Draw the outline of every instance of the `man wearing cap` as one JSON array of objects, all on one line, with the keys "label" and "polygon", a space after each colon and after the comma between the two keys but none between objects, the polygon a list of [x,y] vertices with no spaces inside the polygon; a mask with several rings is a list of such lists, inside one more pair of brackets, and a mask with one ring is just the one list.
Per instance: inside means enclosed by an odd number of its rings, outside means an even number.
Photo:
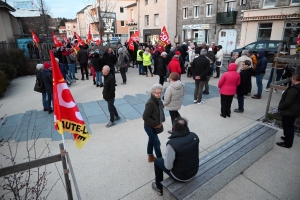
[{"label": "man wearing cap", "polygon": [[[177,72],[179,76],[180,77],[181,74],[181,68],[179,60],[180,52],[178,51],[176,51],[175,54],[172,59],[168,65],[168,70],[170,75],[173,72]],[[179,77],[179,79],[180,81],[180,78]]]},{"label": "man wearing cap", "polygon": [[50,63],[48,62],[44,62],[44,70],[42,72],[42,76],[43,84],[44,84],[48,99],[47,102],[48,113],[51,114],[53,111],[51,104],[51,101],[53,105],[53,85],[52,72],[52,68]]}]

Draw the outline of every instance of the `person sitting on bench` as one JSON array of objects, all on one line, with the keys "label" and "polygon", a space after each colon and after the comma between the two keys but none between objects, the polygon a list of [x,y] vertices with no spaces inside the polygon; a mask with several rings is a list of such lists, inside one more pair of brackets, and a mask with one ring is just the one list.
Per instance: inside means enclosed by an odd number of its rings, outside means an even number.
[{"label": "person sitting on bench", "polygon": [[161,196],[163,194],[161,181],[163,181],[163,171],[167,174],[172,178],[177,181],[184,182],[188,182],[197,174],[199,166],[199,140],[198,136],[194,133],[189,131],[188,124],[187,120],[181,117],[179,117],[174,120],[173,126],[173,130],[169,139],[170,139],[167,143],[165,160],[162,158],[157,158],[154,163],[155,173],[155,182],[152,183],[152,188],[157,194]]}]

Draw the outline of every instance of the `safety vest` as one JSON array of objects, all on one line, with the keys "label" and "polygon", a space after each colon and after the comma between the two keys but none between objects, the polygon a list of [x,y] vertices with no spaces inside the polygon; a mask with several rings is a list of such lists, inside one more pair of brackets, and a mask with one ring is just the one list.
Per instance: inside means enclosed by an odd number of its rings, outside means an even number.
[{"label": "safety vest", "polygon": [[138,50],[137,53],[137,61],[143,61],[143,59],[140,55],[139,53],[143,50]]},{"label": "safety vest", "polygon": [[143,66],[151,66],[152,62],[151,64],[151,56],[150,52],[147,56],[144,52],[143,57]]}]

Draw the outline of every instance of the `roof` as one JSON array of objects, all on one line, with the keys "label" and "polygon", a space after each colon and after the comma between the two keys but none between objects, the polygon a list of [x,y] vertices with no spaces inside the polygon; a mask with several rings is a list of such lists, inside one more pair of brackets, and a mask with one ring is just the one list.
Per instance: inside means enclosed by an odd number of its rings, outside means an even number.
[{"label": "roof", "polygon": [[14,12],[16,11],[15,8],[14,8],[5,2],[4,1],[0,1],[0,8],[7,8],[9,11]]},{"label": "roof", "polygon": [[132,7],[137,6],[137,3],[133,3],[129,5],[124,7],[124,8],[128,8]]},{"label": "roof", "polygon": [[77,19],[73,19],[75,20],[70,20],[65,22],[72,22],[70,23],[75,22],[77,23]]},{"label": "roof", "polygon": [[59,29],[66,29],[66,26],[60,26]]},{"label": "roof", "polygon": [[77,14],[82,13],[84,13],[84,10],[88,7],[92,5],[87,5],[87,6],[83,8],[83,9],[78,12],[77,13]]}]

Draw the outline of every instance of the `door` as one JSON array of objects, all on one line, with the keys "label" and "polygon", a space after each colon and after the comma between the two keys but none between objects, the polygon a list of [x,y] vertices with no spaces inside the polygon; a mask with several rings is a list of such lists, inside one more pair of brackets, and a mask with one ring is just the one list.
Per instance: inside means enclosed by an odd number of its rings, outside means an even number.
[{"label": "door", "polygon": [[198,38],[199,36],[198,31],[194,31],[194,42],[198,43],[196,42],[198,42]]},{"label": "door", "polygon": [[225,30],[221,30],[219,33],[219,39],[218,44],[222,45],[223,53],[226,54],[230,54],[236,47],[236,34],[237,36],[236,30],[232,29],[229,29]]}]

